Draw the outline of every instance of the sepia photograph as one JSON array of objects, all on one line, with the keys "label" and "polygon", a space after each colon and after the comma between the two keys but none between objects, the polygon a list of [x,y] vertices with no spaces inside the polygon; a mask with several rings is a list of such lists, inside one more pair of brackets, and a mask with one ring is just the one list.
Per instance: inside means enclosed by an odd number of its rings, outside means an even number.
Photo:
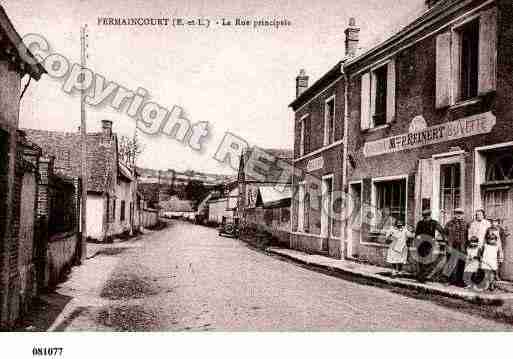
[{"label": "sepia photograph", "polygon": [[[19,345],[11,357],[100,357],[115,355],[82,347],[84,335],[92,335],[91,347],[102,348],[112,337],[111,349],[126,357],[141,357],[143,344],[193,346],[194,356],[210,356],[236,341],[241,354],[256,342],[267,343],[271,356],[297,355],[282,349],[294,346],[298,356],[327,356],[301,350],[308,340],[319,340],[326,351],[355,342],[355,355],[367,345],[370,332],[378,335],[372,358],[393,339],[409,343],[409,349],[391,348],[393,356],[407,356],[418,349],[412,334],[427,335],[426,340],[456,341],[459,335],[492,331],[506,342],[513,327],[513,3],[509,0],[260,0],[1,0],[0,9],[0,346]],[[487,349],[495,339],[464,337],[463,341]]]}]

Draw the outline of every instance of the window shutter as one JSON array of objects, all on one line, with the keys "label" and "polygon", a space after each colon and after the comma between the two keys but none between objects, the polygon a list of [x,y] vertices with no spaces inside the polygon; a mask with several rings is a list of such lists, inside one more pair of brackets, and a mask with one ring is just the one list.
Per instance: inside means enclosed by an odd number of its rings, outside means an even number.
[{"label": "window shutter", "polygon": [[451,81],[451,32],[447,32],[437,36],[436,41],[436,108],[443,108],[450,105]]},{"label": "window shutter", "polygon": [[417,177],[415,172],[409,174],[407,179],[408,183],[406,203],[406,209],[409,211],[405,213],[405,223],[409,224],[415,227],[416,223],[415,212],[415,207],[412,211],[412,205],[416,203],[415,193],[416,185],[416,177]]},{"label": "window shutter", "polygon": [[370,128],[370,73],[364,73],[361,78],[361,130],[365,130]]},{"label": "window shutter", "polygon": [[430,158],[426,159],[420,159],[418,163],[418,169],[416,175],[417,179],[415,185],[415,224],[421,218],[422,204],[423,202],[427,201],[431,202],[432,195],[433,189],[433,160]]},{"label": "window shutter", "polygon": [[483,95],[496,89],[496,60],[497,30],[497,11],[496,7],[482,13],[480,18],[479,51],[479,95]]},{"label": "window shutter", "polygon": [[388,63],[387,74],[387,109],[386,122],[389,123],[393,121],[395,117],[396,93],[396,76],[395,63],[395,59],[393,59]]}]

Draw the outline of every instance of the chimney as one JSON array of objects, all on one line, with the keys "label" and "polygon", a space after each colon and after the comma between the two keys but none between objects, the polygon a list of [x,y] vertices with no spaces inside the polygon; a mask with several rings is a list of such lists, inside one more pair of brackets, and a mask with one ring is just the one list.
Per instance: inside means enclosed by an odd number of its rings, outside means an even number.
[{"label": "chimney", "polygon": [[345,54],[347,58],[355,57],[358,49],[359,37],[360,28],[356,27],[356,22],[354,18],[350,18],[349,23],[349,27],[345,31]]},{"label": "chimney", "polygon": [[308,87],[308,81],[309,77],[306,74],[305,70],[301,69],[298,76],[296,78],[296,97],[299,97]]},{"label": "chimney", "polygon": [[110,138],[111,138],[112,134],[112,121],[108,120],[102,120],[102,132],[105,137]]},{"label": "chimney", "polygon": [[439,0],[425,0],[426,7],[429,9],[433,7],[438,1]]}]

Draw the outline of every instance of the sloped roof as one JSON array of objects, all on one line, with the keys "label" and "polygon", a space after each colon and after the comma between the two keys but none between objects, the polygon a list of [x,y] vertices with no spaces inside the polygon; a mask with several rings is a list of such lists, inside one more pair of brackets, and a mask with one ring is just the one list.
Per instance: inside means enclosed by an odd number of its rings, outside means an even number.
[{"label": "sloped roof", "polygon": [[[20,36],[14,27],[3,7],[0,4],[0,33],[4,35],[2,40],[6,40],[10,43],[10,47],[3,45],[4,50],[11,51],[7,54],[14,57],[17,63],[21,63],[20,68],[22,74],[29,73],[34,79],[39,80],[42,74],[47,72],[44,68],[37,60],[30,51],[24,44]],[[27,61],[27,57],[30,58],[31,61]]]},{"label": "sloped roof", "polygon": [[[269,165],[269,169],[268,173],[263,174],[266,178],[265,182],[279,182],[284,181],[280,178],[284,169],[282,165],[279,162],[279,160],[288,162],[292,162],[293,156],[293,151],[289,149],[283,149],[257,148],[258,150],[263,151],[269,155],[273,156],[273,161]],[[255,146],[246,150],[242,153],[241,160],[239,166],[244,168],[239,168],[239,180],[241,180],[241,176],[244,176],[244,181],[256,181],[259,179],[251,178],[248,174],[248,165],[247,167],[248,160],[251,156],[253,150],[254,152]]]},{"label": "sloped roof", "polygon": [[263,207],[271,207],[278,206],[282,204],[285,204],[291,200],[292,194],[291,190],[291,186],[287,185],[282,190],[278,190],[275,186],[259,186],[258,189],[261,197]]},{"label": "sloped roof", "polygon": [[[78,133],[38,130],[32,129],[22,129],[26,134],[28,139],[41,147],[44,156],[52,156],[55,158],[54,167],[55,172],[72,177],[79,177],[81,174],[80,156],[81,158],[81,135]],[[114,181],[114,175],[119,170],[116,164],[117,152],[117,139],[114,134],[110,139],[101,133],[87,133],[87,166],[88,178],[87,187],[88,191],[99,192],[109,191]]]},{"label": "sloped roof", "polygon": [[262,148],[263,151],[272,155],[277,158],[285,160],[289,159],[293,159],[293,150],[291,149],[284,149],[266,148]]}]

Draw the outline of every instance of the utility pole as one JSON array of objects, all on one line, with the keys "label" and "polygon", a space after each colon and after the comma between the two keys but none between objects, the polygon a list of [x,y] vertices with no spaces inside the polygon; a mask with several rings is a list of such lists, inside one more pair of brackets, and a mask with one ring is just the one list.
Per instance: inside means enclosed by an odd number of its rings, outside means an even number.
[{"label": "utility pole", "polygon": [[[80,128],[81,132],[81,180],[82,184],[81,193],[81,236],[79,256],[79,262],[83,262],[86,258],[87,254],[87,247],[86,243],[87,237],[87,223],[86,219],[87,205],[87,186],[88,182],[87,169],[87,139],[86,120],[85,97],[85,91],[82,89],[80,98],[81,102],[81,109],[80,113],[81,119],[81,124]],[[86,67],[86,49],[87,25],[81,26],[81,66]]]}]

